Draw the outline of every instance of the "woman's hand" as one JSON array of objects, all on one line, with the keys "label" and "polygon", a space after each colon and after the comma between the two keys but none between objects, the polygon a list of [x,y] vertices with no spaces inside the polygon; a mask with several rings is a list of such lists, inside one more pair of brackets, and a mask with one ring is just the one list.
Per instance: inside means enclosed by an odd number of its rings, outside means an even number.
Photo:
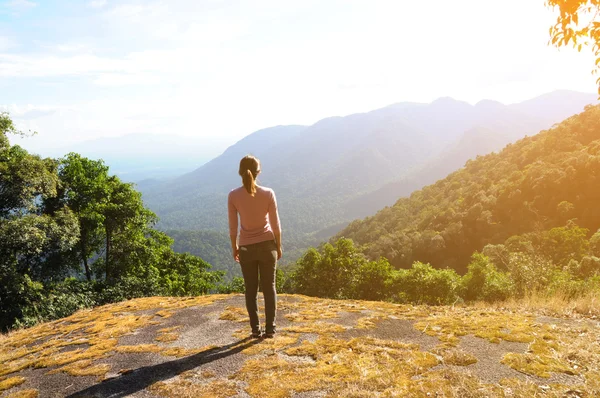
[{"label": "woman's hand", "polygon": [[231,234],[233,235],[230,235],[231,244],[232,252],[232,256],[235,261],[239,263],[239,247],[236,234]]},{"label": "woman's hand", "polygon": [[282,257],[282,248],[283,247],[279,246],[277,248],[277,258],[279,261]]}]

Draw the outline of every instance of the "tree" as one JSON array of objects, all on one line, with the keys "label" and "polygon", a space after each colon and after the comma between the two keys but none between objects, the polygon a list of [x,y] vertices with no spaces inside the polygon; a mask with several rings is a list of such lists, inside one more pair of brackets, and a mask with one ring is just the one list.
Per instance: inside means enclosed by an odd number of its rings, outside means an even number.
[{"label": "tree", "polygon": [[[91,160],[72,152],[59,160],[59,169],[58,173],[60,181],[59,195],[53,200],[46,201],[46,207],[50,209],[67,205],[77,215],[80,233],[80,237],[77,245],[71,256],[76,263],[83,265],[87,280],[91,281],[91,272],[88,261],[94,254],[99,252],[104,240],[103,222],[104,218],[100,212],[101,206],[108,198],[108,167],[100,160]],[[62,262],[70,259],[62,257]]]},{"label": "tree", "polygon": [[[126,268],[128,248],[129,243],[143,238],[148,226],[156,222],[156,215],[144,206],[139,192],[135,191],[130,183],[123,183],[117,176],[110,176],[107,181],[107,199],[100,205],[99,212],[102,216],[105,236],[105,247],[104,268],[106,280],[111,281],[118,277],[120,271]],[[115,241],[123,243],[113,248],[113,242]],[[120,234],[127,238],[119,237]],[[112,249],[117,249],[113,254]]]},{"label": "tree", "polygon": [[312,296],[332,298],[348,298],[354,295],[358,271],[366,262],[364,255],[358,251],[350,239],[341,238],[333,245],[328,243],[323,246],[320,252],[315,249],[309,249],[297,263],[297,267],[292,276],[296,292]]},{"label": "tree", "polygon": [[600,257],[600,229],[594,233],[590,239],[590,249],[593,256]]},{"label": "tree", "polygon": [[38,156],[32,155],[19,146],[10,146],[7,134],[19,134],[7,114],[0,114],[0,329],[6,329],[23,316],[23,309],[38,297],[43,285],[31,279],[51,280],[65,275],[68,270],[65,264],[48,261],[58,252],[68,252],[75,244],[79,235],[76,219],[70,209],[63,207],[58,208],[51,214],[44,213],[41,202],[56,196],[58,179],[56,172],[56,162],[51,159],[43,159]]},{"label": "tree", "polygon": [[[558,8],[559,14],[555,25],[550,28],[551,43],[558,48],[571,45],[579,51],[584,47],[590,47],[596,57],[596,68],[592,73],[597,73],[600,68],[600,23],[597,18],[600,14],[600,0],[547,0],[546,5],[554,9]],[[600,96],[600,76],[597,80],[598,86],[598,92]]]},{"label": "tree", "polygon": [[354,296],[358,299],[365,300],[386,300],[390,295],[390,287],[392,283],[392,279],[393,269],[387,260],[382,258],[377,261],[372,261],[363,263],[358,270]]},{"label": "tree", "polygon": [[463,290],[463,296],[465,300],[475,301],[476,300],[482,300],[490,302],[504,300],[508,298],[512,290],[512,286],[508,275],[498,271],[494,264],[491,263],[489,258],[482,254],[475,252],[472,257],[472,260],[468,267],[468,272],[462,277]]}]

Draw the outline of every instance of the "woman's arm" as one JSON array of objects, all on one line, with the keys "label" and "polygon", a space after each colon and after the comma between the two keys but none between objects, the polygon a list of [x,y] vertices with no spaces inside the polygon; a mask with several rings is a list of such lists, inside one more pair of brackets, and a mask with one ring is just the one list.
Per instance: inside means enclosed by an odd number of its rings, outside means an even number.
[{"label": "woman's arm", "polygon": [[281,232],[279,229],[278,231],[274,231],[275,240],[277,245],[277,248],[278,260],[281,259],[282,255],[281,233]]},{"label": "woman's arm", "polygon": [[269,220],[275,239],[277,246],[278,259],[281,259],[282,255],[282,251],[281,228],[280,221],[277,207],[277,203],[274,191],[271,191],[272,195],[271,196],[271,200],[269,206]]},{"label": "woman's arm", "polygon": [[233,257],[236,262],[239,262],[239,248],[237,240],[238,222],[238,214],[234,204],[230,193],[228,197],[228,216],[230,235],[232,254]]}]

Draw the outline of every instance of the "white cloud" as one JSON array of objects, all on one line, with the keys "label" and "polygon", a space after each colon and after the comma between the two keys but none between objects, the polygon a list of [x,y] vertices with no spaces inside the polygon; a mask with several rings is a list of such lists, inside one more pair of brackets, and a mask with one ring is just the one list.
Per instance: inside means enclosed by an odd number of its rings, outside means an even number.
[{"label": "white cloud", "polygon": [[24,105],[10,104],[0,104],[0,111],[4,112],[8,112],[11,116],[11,118],[20,119],[24,119],[37,118],[42,116],[49,115],[61,110],[66,110],[71,108],[69,107],[60,107],[49,105],[38,105],[28,104]]},{"label": "white cloud", "polygon": [[93,8],[102,8],[107,5],[107,0],[93,0],[89,2],[88,5]]},{"label": "white cloud", "polygon": [[26,55],[0,54],[0,77],[39,77],[62,76],[89,74],[107,71],[117,71],[126,69],[126,62],[118,59],[103,58],[92,55],[86,55],[62,56],[38,54],[32,55]]},{"label": "white cloud", "polygon": [[19,14],[27,11],[36,6],[38,4],[29,0],[10,0],[3,2],[1,5],[3,9],[11,11],[14,14]]},{"label": "white cloud", "polygon": [[63,44],[58,44],[51,47],[53,48],[60,52],[66,52],[64,53],[71,52],[69,53],[82,52],[86,52],[89,50],[89,46],[87,44],[81,43],[61,43]]},{"label": "white cloud", "polygon": [[137,74],[115,73],[101,73],[94,79],[93,83],[100,86],[109,86],[118,87],[136,85],[150,85],[158,83],[159,78],[150,74]]},{"label": "white cloud", "polygon": [[2,52],[13,48],[16,47],[16,43],[11,39],[7,37],[4,37],[0,36],[0,52]]}]

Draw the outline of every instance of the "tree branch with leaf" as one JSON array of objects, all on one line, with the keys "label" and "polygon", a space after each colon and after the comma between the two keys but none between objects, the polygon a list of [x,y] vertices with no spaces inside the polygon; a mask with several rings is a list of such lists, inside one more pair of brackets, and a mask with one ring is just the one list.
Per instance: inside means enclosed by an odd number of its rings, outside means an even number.
[{"label": "tree branch with leaf", "polygon": [[[546,6],[559,12],[556,24],[549,28],[550,39],[550,43],[558,48],[563,47],[571,46],[580,52],[584,47],[590,47],[596,57],[595,66],[591,73],[597,75],[600,68],[600,0],[546,0]],[[600,76],[597,80],[598,88],[598,93],[600,96]]]}]

